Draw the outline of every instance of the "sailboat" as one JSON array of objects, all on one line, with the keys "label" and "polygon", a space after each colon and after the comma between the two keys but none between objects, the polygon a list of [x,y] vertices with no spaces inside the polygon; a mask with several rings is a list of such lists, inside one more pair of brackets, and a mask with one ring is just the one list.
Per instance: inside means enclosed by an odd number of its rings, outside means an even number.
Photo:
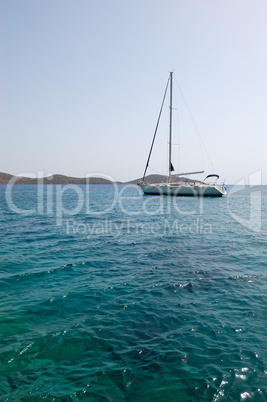
[{"label": "sailboat", "polygon": [[[225,184],[216,184],[219,177],[217,174],[209,174],[203,181],[183,180],[179,177],[195,174],[205,173],[204,171],[190,172],[186,173],[172,174],[174,170],[172,162],[172,109],[173,111],[172,102],[173,72],[170,72],[170,74],[164,95],[159,115],[148,158],[142,180],[138,184],[145,195],[156,195],[179,196],[211,196],[220,197],[227,194],[227,188]],[[160,183],[148,183],[145,178],[151,155],[160,119],[168,87],[170,90],[170,102],[169,109],[170,107],[169,128],[169,145],[168,149],[169,157],[168,176],[166,182]],[[212,180],[212,183],[205,182],[207,179]]]}]

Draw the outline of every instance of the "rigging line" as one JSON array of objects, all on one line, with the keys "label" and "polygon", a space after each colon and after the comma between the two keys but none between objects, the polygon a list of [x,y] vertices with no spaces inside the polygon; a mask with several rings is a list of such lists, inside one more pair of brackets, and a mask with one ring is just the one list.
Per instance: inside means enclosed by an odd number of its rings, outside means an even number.
[{"label": "rigging line", "polygon": [[205,151],[209,161],[213,170],[215,170],[210,157],[203,141],[199,131],[192,114],[190,109],[188,105],[181,89],[176,79],[175,80],[182,97],[192,121],[197,134],[198,134],[200,140]]},{"label": "rigging line", "polygon": [[159,175],[161,175],[163,174],[159,171],[155,169],[150,166],[148,167],[155,173]]},{"label": "rigging line", "polygon": [[179,118],[179,111],[177,98],[175,90],[174,92],[175,104],[177,107],[172,109],[176,110],[175,117],[177,118],[173,119],[173,123],[176,128],[176,130],[174,130],[174,135],[176,138],[178,142],[177,144],[173,143],[172,144],[173,146],[176,145],[178,146],[177,151],[177,156],[176,154],[177,161],[176,159],[177,169],[176,169],[179,173],[180,169],[180,137]]},{"label": "rigging line", "polygon": [[155,139],[159,123],[163,107],[167,91],[170,79],[170,77],[167,82],[167,83],[163,99],[162,104],[160,110],[159,116],[157,122],[154,134],[151,146],[148,158],[142,180],[144,180],[147,171],[147,167],[148,168],[151,155]]}]

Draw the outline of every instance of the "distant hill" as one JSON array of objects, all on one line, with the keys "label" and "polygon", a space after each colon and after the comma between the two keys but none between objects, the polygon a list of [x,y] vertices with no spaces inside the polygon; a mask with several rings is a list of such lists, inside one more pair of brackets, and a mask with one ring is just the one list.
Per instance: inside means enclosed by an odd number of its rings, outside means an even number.
[{"label": "distant hill", "polygon": [[[88,181],[88,179],[84,178],[80,178],[70,177],[58,174],[46,177],[42,179],[23,177],[14,176],[9,174],[0,172],[0,184],[7,184],[12,178],[15,184],[48,184],[86,184]],[[88,182],[91,184],[112,184],[113,182],[109,180],[97,177],[90,177]],[[116,182],[117,184],[121,184],[120,182]]]},{"label": "distant hill", "polygon": [[10,181],[8,180],[11,180],[13,176],[9,174],[0,172],[0,184],[6,184]]},{"label": "distant hill", "polygon": [[[152,174],[145,177],[145,183],[147,184],[162,183],[166,183],[168,179],[168,176],[155,174]],[[172,182],[182,181],[183,182],[198,182],[198,180],[191,180],[191,179],[174,175],[172,177]],[[138,179],[136,179],[129,182],[126,183],[128,184],[138,184],[142,179],[140,178]]]},{"label": "distant hill", "polygon": [[[14,176],[9,174],[0,172],[0,184],[8,184],[12,178],[15,185],[16,184],[51,184],[55,185],[72,184],[84,184],[88,183],[88,179],[84,178],[79,178],[62,175],[57,174],[40,179]],[[118,181],[114,182],[103,178],[95,177],[90,177],[89,182],[91,184],[114,184],[112,183],[121,184],[138,184],[141,178],[126,182],[123,183]],[[168,178],[167,176],[155,174],[151,174],[145,178],[145,182],[149,184],[166,182]],[[179,182],[180,181],[187,182],[197,181],[198,180],[193,180],[182,177],[179,177]],[[172,178],[173,182],[178,180],[177,176],[173,175]]]}]

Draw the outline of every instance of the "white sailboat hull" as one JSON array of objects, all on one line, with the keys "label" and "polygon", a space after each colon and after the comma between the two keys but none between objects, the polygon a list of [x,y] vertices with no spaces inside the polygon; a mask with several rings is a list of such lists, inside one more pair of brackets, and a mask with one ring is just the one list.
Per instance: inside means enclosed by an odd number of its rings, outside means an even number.
[{"label": "white sailboat hull", "polygon": [[224,186],[213,184],[214,185],[204,184],[195,185],[189,184],[176,184],[140,184],[142,191],[147,195],[156,195],[179,196],[211,196],[220,197],[227,194],[226,190]]}]

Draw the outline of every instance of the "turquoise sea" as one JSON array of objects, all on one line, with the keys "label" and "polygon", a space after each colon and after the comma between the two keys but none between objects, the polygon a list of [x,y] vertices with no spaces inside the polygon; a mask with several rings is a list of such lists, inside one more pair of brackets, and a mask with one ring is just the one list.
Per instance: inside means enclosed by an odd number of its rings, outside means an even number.
[{"label": "turquoise sea", "polygon": [[104,185],[78,186],[46,186],[16,185],[12,187],[1,185],[0,190],[0,337],[0,401],[7,401],[221,401],[267,401],[267,395],[267,256],[267,187],[229,188],[229,196],[220,198],[155,197],[142,195],[137,187]]}]

